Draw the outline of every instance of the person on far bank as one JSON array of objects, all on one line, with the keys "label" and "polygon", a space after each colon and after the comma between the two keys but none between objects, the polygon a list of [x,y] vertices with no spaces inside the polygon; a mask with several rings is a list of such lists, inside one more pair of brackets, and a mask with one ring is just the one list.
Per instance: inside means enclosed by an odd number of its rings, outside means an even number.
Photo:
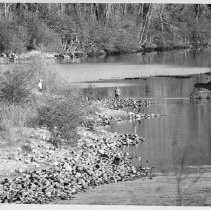
[{"label": "person on far bank", "polygon": [[115,99],[118,100],[120,99],[121,90],[117,87],[116,86],[115,93]]}]

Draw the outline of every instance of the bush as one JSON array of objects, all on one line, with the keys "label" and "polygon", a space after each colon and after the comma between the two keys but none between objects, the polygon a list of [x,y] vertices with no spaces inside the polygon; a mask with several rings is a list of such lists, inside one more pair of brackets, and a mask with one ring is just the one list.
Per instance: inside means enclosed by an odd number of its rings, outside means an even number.
[{"label": "bush", "polygon": [[88,100],[101,100],[102,98],[102,93],[93,86],[91,85],[89,85],[87,89],[86,87],[84,90],[84,94]]},{"label": "bush", "polygon": [[[47,99],[47,103],[43,106],[38,108],[38,115],[36,121],[39,126],[47,126],[49,130],[53,133],[53,137],[58,139],[53,139],[54,143],[58,143],[62,139],[68,144],[72,144],[76,143],[77,134],[76,133],[75,128],[82,123],[84,115],[87,109],[87,105],[81,91],[75,89],[71,87],[64,88],[60,87],[58,89],[54,88],[54,93]],[[58,136],[59,133],[59,139]]]},{"label": "bush", "polygon": [[31,74],[29,71],[25,70],[11,70],[9,71],[4,73],[3,77],[0,78],[0,100],[7,104],[22,104],[32,101],[33,97],[31,93],[30,94],[30,90],[27,86],[28,81],[30,78]]},{"label": "bush", "polygon": [[31,153],[32,151],[32,147],[29,145],[22,145],[21,148],[22,152],[27,153]]},{"label": "bush", "polygon": [[28,125],[31,119],[35,118],[37,113],[37,108],[39,105],[40,101],[33,92],[33,91],[37,86],[36,78],[41,77],[42,79],[42,75],[45,79],[48,75],[43,76],[44,69],[45,68],[47,73],[49,71],[44,67],[43,68],[36,66],[37,63],[41,64],[40,59],[36,58],[31,65],[23,66],[16,66],[7,71],[0,76],[0,103],[1,101],[0,108],[0,129],[1,141],[3,137],[3,139],[8,142],[14,142],[18,137],[19,139],[19,134],[17,134],[16,129],[20,129]]},{"label": "bush", "polygon": [[26,51],[26,50],[28,43],[28,32],[26,27],[20,26],[17,25],[16,22],[0,22],[0,52],[9,52],[20,53]]},{"label": "bush", "polygon": [[28,125],[32,119],[37,116],[37,108],[40,104],[44,100],[37,96],[35,91],[33,90],[37,88],[38,78],[44,78],[46,82],[48,77],[47,74],[49,75],[49,78],[51,78],[48,66],[38,57],[37,57],[32,60],[32,65],[20,66],[16,66],[1,74],[0,77],[0,129],[1,141],[3,137],[3,139],[8,142],[14,142],[18,136],[15,129],[20,129]]},{"label": "bush", "polygon": [[34,104],[36,102],[38,94],[37,90],[37,86],[40,78],[43,80],[44,88],[44,93],[51,93],[54,88],[58,82],[54,70],[53,66],[48,63],[46,59],[39,55],[31,58],[31,64],[22,66],[17,65],[8,70],[4,73],[0,75],[0,99],[3,103],[10,104],[21,104],[30,103]]},{"label": "bush", "polygon": [[[53,71],[52,65],[49,65],[45,58],[38,57],[32,58],[32,64],[22,69],[16,68],[7,72],[1,77],[0,84],[0,99],[2,103],[0,111],[1,122],[0,123],[0,128],[8,131],[15,127],[34,126],[47,126],[49,130],[53,133],[53,137],[52,141],[56,143],[63,139],[66,143],[71,144],[76,143],[76,133],[75,128],[82,123],[83,117],[88,110],[88,106],[82,91],[62,82],[56,76]],[[39,79],[43,79],[44,90],[41,94],[36,93],[37,83]]]}]

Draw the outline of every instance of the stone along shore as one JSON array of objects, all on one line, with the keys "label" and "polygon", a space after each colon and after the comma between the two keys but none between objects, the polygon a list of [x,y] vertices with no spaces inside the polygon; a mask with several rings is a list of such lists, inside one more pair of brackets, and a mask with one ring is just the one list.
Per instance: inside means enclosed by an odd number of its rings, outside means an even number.
[{"label": "stone along shore", "polygon": [[[4,177],[0,184],[0,203],[49,203],[58,200],[64,200],[71,199],[75,194],[79,192],[95,186],[121,181],[132,180],[142,177],[151,176],[151,168],[145,168],[140,165],[135,167],[131,162],[131,158],[130,154],[121,152],[122,145],[134,145],[143,142],[145,139],[133,134],[125,134],[111,133],[106,131],[99,125],[92,129],[85,127],[79,127],[77,132],[81,135],[76,147],[68,149],[64,148],[56,148],[49,143],[50,136],[44,135],[38,136],[36,130],[32,136],[32,149],[27,152],[17,151],[14,159],[24,162],[28,167],[21,171],[17,171],[11,176]],[[116,119],[118,115],[120,119],[124,119],[125,116],[129,116],[128,112],[121,110],[117,110],[105,108],[105,101],[103,101],[105,111],[106,109],[108,118]],[[103,123],[105,113],[101,109],[101,115],[94,116],[95,121],[100,117]],[[114,113],[117,113],[115,117]]]}]

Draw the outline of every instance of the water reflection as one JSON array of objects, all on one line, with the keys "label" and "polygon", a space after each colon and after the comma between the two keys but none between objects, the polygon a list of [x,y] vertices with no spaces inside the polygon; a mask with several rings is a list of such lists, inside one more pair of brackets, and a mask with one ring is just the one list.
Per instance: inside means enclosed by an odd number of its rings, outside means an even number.
[{"label": "water reflection", "polygon": [[[163,78],[150,78],[145,81],[140,81],[140,86],[125,87],[124,97],[128,97],[131,95],[135,97],[154,97],[160,99],[160,103],[158,106],[150,107],[143,109],[143,113],[163,113],[168,115],[166,117],[141,121],[141,123],[133,122],[124,122],[115,124],[111,126],[110,130],[122,133],[135,133],[148,139],[146,142],[135,147],[127,147],[123,149],[133,153],[137,156],[141,156],[144,164],[155,166],[157,171],[170,171],[174,169],[175,164],[178,164],[178,158],[183,152],[185,155],[185,165],[192,165],[196,166],[203,165],[211,165],[211,131],[210,127],[211,115],[211,103],[197,104],[191,104],[189,98],[191,92],[195,90],[194,85],[196,81],[206,81],[206,76],[200,76],[187,79]],[[108,97],[112,88],[107,90]],[[133,161],[138,164],[137,160]]]},{"label": "water reflection", "polygon": [[[211,80],[211,75],[208,75],[202,74],[193,77],[187,78],[162,77],[153,77],[144,79],[134,80],[123,80],[115,81],[116,85],[118,83],[123,83],[127,84],[127,87],[126,85],[121,87],[122,92],[121,90],[122,96],[124,98],[137,98],[144,97],[149,98],[147,97],[164,98],[183,98],[189,99],[191,94],[193,92],[198,90],[199,89],[193,86],[197,83],[205,83]],[[115,86],[114,81],[110,80],[111,81],[108,80],[105,84],[106,87],[101,87],[100,90],[103,96],[106,97],[112,98],[114,96],[114,92]],[[112,83],[113,87],[106,88],[108,87],[108,83]],[[128,85],[129,83],[130,85],[129,87]]]},{"label": "water reflection", "polygon": [[197,83],[193,86],[200,89],[201,88],[206,89],[210,91],[211,91],[211,80],[210,82],[204,83]]},{"label": "water reflection", "polygon": [[205,67],[210,66],[211,62],[210,63],[211,50],[210,48],[206,48],[204,49],[199,49],[195,50],[191,49],[181,50],[175,51],[177,50],[166,52],[160,52],[142,53],[128,54],[116,56],[110,56],[98,58],[87,58],[81,61],[87,63],[120,63],[141,64],[169,64],[185,66],[198,66]]}]

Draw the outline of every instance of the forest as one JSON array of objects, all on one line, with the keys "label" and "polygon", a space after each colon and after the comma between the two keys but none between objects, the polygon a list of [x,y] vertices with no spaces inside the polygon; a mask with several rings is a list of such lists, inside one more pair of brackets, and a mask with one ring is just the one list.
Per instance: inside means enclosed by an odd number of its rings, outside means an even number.
[{"label": "forest", "polygon": [[105,3],[10,3],[0,3],[0,52],[11,53],[22,53],[31,50],[39,50],[47,52],[70,53],[77,50],[91,56],[103,54],[115,54],[131,52],[146,51],[167,50],[203,46],[201,47],[209,46],[211,42],[211,5],[203,4],[158,4],[136,3],[134,4],[128,3],[115,4]]}]

